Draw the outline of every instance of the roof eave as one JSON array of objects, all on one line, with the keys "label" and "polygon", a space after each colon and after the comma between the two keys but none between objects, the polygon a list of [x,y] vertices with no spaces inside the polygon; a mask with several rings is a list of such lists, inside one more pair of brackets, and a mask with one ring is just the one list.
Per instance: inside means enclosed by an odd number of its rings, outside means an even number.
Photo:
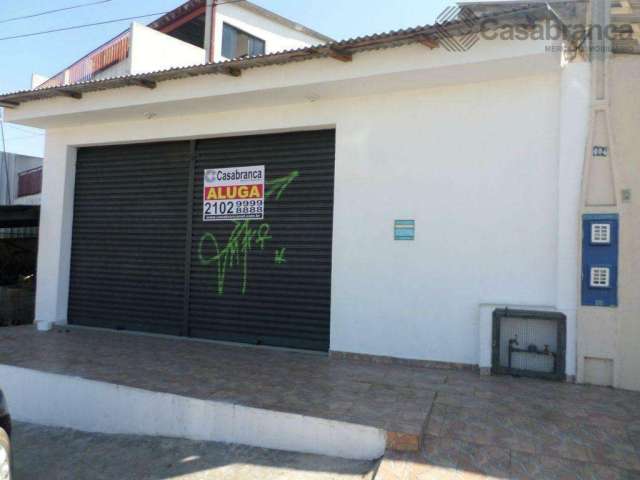
[{"label": "roof eave", "polygon": [[[18,107],[20,103],[57,97],[74,95],[76,99],[80,94],[132,86],[154,88],[158,82],[211,74],[219,74],[240,76],[243,70],[255,68],[330,57],[344,61],[357,53],[374,50],[392,48],[415,43],[421,43],[431,48],[438,45],[437,33],[439,26],[423,26],[414,28],[335,42],[248,58],[184,67],[179,67],[155,72],[111,78],[43,89],[29,90],[0,95],[0,106],[11,108]],[[491,17],[492,20],[506,21],[521,16],[520,21],[530,22],[532,14],[550,15],[545,7],[537,7],[532,9],[519,9]],[[468,26],[462,22],[453,22],[447,27],[452,34],[468,32]]]}]

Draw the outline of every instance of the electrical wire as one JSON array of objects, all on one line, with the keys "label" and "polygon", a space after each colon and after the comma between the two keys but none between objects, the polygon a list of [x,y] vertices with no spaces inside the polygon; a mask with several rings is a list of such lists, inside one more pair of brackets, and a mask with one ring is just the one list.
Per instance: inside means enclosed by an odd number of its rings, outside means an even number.
[{"label": "electrical wire", "polygon": [[37,36],[46,34],[59,32],[89,27],[102,25],[124,21],[166,14],[167,12],[157,12],[148,14],[130,17],[109,20],[87,24],[84,24],[43,31],[5,37],[0,37],[0,41],[22,38]]},{"label": "electrical wire", "polygon": [[[71,30],[90,27],[97,26],[129,20],[161,15],[164,15],[170,12],[156,12],[154,13],[146,14],[130,17],[121,18],[86,24],[83,24],[72,26],[42,31],[4,37],[0,37],[0,41],[24,38]],[[216,3],[216,6],[238,3],[246,1],[247,0],[226,0],[228,1]]]},{"label": "electrical wire", "polygon": [[0,24],[20,20],[33,18],[50,14],[89,6],[108,3],[114,0],[99,0],[92,2],[86,3],[50,10],[28,15],[4,19],[0,19]]}]

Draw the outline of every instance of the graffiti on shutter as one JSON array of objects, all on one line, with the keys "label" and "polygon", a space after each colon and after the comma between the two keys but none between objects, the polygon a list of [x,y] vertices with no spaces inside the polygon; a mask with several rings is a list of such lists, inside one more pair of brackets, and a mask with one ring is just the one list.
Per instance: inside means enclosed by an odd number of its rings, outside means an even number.
[{"label": "graffiti on shutter", "polygon": [[[217,265],[217,294],[224,295],[226,273],[230,268],[239,267],[242,271],[242,294],[246,294],[247,286],[247,276],[249,256],[253,249],[264,250],[268,242],[272,240],[270,233],[271,225],[264,221],[256,228],[252,227],[249,219],[235,222],[235,226],[225,243],[221,244],[212,232],[206,232],[202,235],[198,244],[198,258],[201,264],[205,266]],[[299,171],[293,171],[288,175],[265,183],[267,188],[264,194],[265,201],[272,197],[275,201],[279,200],[289,186],[299,175]],[[274,263],[280,265],[286,263],[285,254],[285,248],[275,248]],[[205,250],[207,246],[213,249],[214,254],[207,256]]]}]

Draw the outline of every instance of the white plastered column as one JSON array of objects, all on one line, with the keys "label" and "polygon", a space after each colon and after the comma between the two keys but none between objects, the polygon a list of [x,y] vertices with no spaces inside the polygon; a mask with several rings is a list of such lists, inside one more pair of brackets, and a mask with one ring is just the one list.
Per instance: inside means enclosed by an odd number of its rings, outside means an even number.
[{"label": "white plastered column", "polygon": [[558,184],[558,233],[557,256],[557,287],[556,308],[567,316],[567,337],[566,372],[569,377],[576,377],[576,355],[577,339],[576,314],[579,301],[580,253],[580,204],[584,159],[588,139],[590,106],[591,65],[587,62],[577,62],[564,65],[561,80],[561,87],[559,135]]},{"label": "white plastered column", "polygon": [[50,329],[54,323],[67,323],[67,315],[72,228],[76,154],[76,150],[59,141],[54,133],[47,135],[43,168],[43,183],[42,188],[37,275],[36,310],[35,319],[39,330],[45,331]]}]

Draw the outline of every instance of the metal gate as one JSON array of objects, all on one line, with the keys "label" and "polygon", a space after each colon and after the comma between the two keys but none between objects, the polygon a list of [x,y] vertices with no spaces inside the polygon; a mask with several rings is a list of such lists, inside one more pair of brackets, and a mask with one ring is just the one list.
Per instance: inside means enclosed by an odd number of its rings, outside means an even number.
[{"label": "metal gate", "polygon": [[181,142],[79,149],[77,159],[68,321],[73,324],[179,335],[182,331],[185,265],[184,254],[190,150],[188,142]]},{"label": "metal gate", "polygon": [[[120,329],[155,332],[237,342],[327,351],[329,343],[335,131],[322,131],[250,136],[172,143],[83,149],[78,153],[69,312],[70,323]],[[204,170],[235,167],[265,166],[264,219],[208,222],[203,221]]]}]

